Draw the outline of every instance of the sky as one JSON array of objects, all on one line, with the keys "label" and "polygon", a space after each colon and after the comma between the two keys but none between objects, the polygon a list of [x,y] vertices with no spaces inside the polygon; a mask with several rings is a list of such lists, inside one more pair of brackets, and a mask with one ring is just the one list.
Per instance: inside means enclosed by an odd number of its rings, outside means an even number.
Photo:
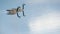
[{"label": "sky", "polygon": [[[60,0],[0,0],[0,34],[60,34]],[[21,18],[18,18],[15,13],[15,15],[7,15],[7,11],[5,10],[9,9],[16,8],[19,6],[22,6],[23,3],[27,4],[25,6],[25,7],[24,11],[26,16],[24,16],[26,17],[22,16],[22,13],[20,14]]]}]

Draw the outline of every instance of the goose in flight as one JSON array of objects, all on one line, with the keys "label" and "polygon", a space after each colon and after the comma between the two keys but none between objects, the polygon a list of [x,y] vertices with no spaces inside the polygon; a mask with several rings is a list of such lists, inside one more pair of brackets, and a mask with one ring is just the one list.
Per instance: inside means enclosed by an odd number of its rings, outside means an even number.
[{"label": "goose in flight", "polygon": [[9,12],[6,14],[11,15],[17,14],[17,17],[21,18],[20,17],[18,14],[19,12],[23,12],[23,16],[25,16],[24,13],[24,5],[26,4],[22,4],[22,7],[18,6],[17,8],[13,8],[10,10],[5,10]]}]

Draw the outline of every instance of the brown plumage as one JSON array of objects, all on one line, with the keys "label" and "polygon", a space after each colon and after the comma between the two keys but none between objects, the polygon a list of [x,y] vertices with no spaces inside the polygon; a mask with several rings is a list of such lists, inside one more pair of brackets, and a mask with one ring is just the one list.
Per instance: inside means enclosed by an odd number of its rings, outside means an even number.
[{"label": "brown plumage", "polygon": [[13,15],[17,13],[18,12],[21,12],[22,10],[20,7],[17,12],[17,10],[17,9],[5,10],[9,12],[6,14],[10,15]]}]

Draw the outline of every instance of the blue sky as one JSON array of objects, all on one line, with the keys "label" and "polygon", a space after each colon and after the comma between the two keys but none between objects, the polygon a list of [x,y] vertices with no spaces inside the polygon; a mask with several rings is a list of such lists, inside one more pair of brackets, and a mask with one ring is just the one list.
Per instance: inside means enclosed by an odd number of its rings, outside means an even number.
[{"label": "blue sky", "polygon": [[[3,34],[60,34],[60,0],[0,0],[0,33]],[[13,8],[17,8],[17,6],[21,6],[24,2],[26,4],[25,9],[25,15],[27,16],[23,17],[21,12],[21,18],[20,19],[15,15],[17,14],[13,15],[9,15],[5,14],[8,12],[5,10]]]}]

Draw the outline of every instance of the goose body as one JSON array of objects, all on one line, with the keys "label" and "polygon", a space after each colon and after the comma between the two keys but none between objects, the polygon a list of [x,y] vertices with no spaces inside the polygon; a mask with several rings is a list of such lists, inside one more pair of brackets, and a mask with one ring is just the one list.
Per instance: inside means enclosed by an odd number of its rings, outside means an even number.
[{"label": "goose body", "polygon": [[20,19],[20,15],[19,17],[18,12],[23,12],[23,16],[25,16],[24,13],[24,5],[26,4],[23,4],[22,7],[18,6],[17,8],[13,8],[10,10],[5,10],[9,12],[6,14],[11,15],[17,14],[17,15]]},{"label": "goose body", "polygon": [[13,15],[17,13],[18,12],[21,12],[22,10],[20,7],[17,12],[17,10],[18,9],[13,8],[10,10],[6,10],[9,12],[6,14],[11,15]]}]

